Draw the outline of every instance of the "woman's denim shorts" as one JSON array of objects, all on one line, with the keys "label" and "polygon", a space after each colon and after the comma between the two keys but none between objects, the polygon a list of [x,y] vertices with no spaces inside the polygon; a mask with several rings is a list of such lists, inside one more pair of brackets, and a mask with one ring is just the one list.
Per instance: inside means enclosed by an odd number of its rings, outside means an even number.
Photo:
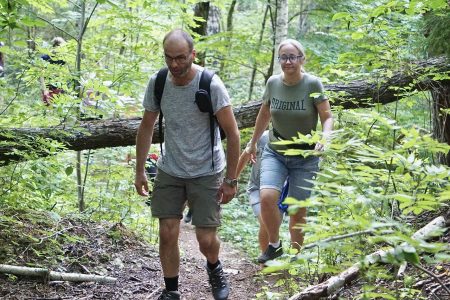
[{"label": "woman's denim shorts", "polygon": [[289,176],[289,188],[288,197],[292,197],[298,200],[304,200],[309,197],[311,193],[310,189],[313,185],[312,181],[318,171],[319,157],[313,156],[304,157],[300,155],[296,156],[285,156],[276,152],[267,145],[265,146],[261,160],[260,189],[274,189],[281,192],[282,188],[287,177]]}]

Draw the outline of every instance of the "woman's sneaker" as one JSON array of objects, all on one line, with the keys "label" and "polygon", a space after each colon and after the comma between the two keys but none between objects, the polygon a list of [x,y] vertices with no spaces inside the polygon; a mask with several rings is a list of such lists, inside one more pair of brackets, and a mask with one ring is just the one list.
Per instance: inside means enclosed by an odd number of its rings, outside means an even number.
[{"label": "woman's sneaker", "polygon": [[272,260],[282,255],[283,253],[283,251],[281,241],[279,247],[276,248],[270,245],[267,247],[263,254],[261,254],[258,258],[258,262],[261,263],[265,263],[270,260]]},{"label": "woman's sneaker", "polygon": [[184,215],[183,219],[185,223],[190,223],[192,219],[192,211],[189,209],[185,216]]},{"label": "woman's sneaker", "polygon": [[180,300],[181,298],[181,293],[178,291],[168,291],[164,289],[160,296],[159,295],[158,300]]}]

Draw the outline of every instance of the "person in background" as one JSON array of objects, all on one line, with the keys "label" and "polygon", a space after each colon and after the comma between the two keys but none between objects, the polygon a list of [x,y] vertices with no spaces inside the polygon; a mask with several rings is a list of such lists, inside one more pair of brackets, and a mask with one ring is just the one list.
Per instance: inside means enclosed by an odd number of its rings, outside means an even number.
[{"label": "person in background", "polygon": [[1,51],[1,47],[5,46],[4,45],[4,44],[1,40],[0,42],[0,77],[4,77],[5,71],[5,60],[3,52]]},{"label": "person in background", "polygon": [[[44,77],[40,77],[40,81],[42,96],[42,100],[45,105],[49,106],[54,96],[59,94],[63,92],[63,90],[58,83],[50,81],[46,83],[46,79]],[[42,54],[41,59],[53,65],[64,65],[65,61],[61,59],[55,59],[52,56],[56,53],[53,51],[51,55],[49,54]],[[65,44],[65,40],[61,37],[56,37],[52,39],[52,47],[55,48],[59,47]]]},{"label": "person in background", "polygon": [[184,216],[183,219],[185,223],[190,223],[192,219],[192,213],[193,215],[192,209],[188,207],[188,210]]},{"label": "person in background", "polygon": [[[251,171],[246,190],[249,200],[250,205],[254,214],[258,219],[259,224],[258,237],[259,246],[262,254],[269,244],[269,239],[268,234],[262,222],[261,215],[260,192],[260,174],[261,158],[264,148],[269,140],[269,131],[266,130],[259,139],[257,144],[256,159],[252,161],[248,146],[246,147],[239,158],[237,170],[237,176],[239,177],[243,169],[249,162],[252,164]],[[287,193],[282,194],[279,199],[278,204],[280,211],[280,224],[282,221],[283,213],[287,213],[287,205],[282,204],[282,203],[286,197]]]},{"label": "person in background", "polygon": [[[145,171],[145,163],[152,140],[153,130],[160,111],[164,113],[165,124],[164,137],[164,147],[157,163],[157,169],[151,207],[152,215],[159,219],[159,248],[160,260],[164,277],[165,288],[158,299],[181,299],[181,294],[178,290],[180,255],[178,240],[183,210],[187,201],[193,210],[192,223],[195,227],[196,235],[200,251],[206,258],[206,268],[214,299],[228,299],[229,291],[229,283],[223,271],[222,263],[219,259],[220,241],[217,234],[217,228],[220,224],[220,216],[221,204],[226,204],[233,198],[237,190],[236,168],[239,156],[240,142],[239,132],[226,88],[217,75],[212,78],[210,95],[214,114],[227,137],[227,151],[226,160],[219,133],[219,127],[215,127],[215,136],[213,152],[211,148],[209,113],[202,113],[194,100],[203,68],[193,63],[196,55],[191,35],[179,28],[167,33],[163,40],[163,47],[166,64],[169,70],[160,104],[154,95],[156,72],[151,78],[147,87],[143,103],[145,110],[137,133],[136,148],[136,166],[135,187],[139,195],[148,197],[148,183]],[[226,167],[225,178],[222,176]]]},{"label": "person in background", "polygon": [[260,211],[261,210],[260,201],[260,171],[261,157],[263,150],[269,139],[268,132],[269,131],[265,131],[260,138],[257,143],[256,157],[254,161],[251,161],[251,154],[248,150],[248,144],[242,153],[239,159],[237,170],[237,175],[238,177],[247,163],[250,162],[252,163],[251,171],[247,186],[247,193],[254,215],[258,218],[259,224],[258,238],[259,246],[262,253],[267,247],[269,242],[268,234],[262,222]]},{"label": "person in background", "polygon": [[149,177],[151,182],[154,182],[154,178],[156,177],[157,167],[158,154],[156,153],[150,153],[147,158],[145,167],[147,176]]},{"label": "person in background", "polygon": [[[310,196],[311,181],[318,169],[319,158],[313,155],[305,157],[301,155],[293,156],[285,156],[283,152],[289,148],[320,151],[324,150],[321,142],[314,145],[300,144],[286,146],[274,144],[274,142],[296,138],[299,133],[306,135],[316,130],[318,119],[320,119],[325,140],[331,132],[333,127],[333,120],[330,105],[321,82],[317,77],[303,71],[303,66],[306,60],[306,54],[303,46],[297,41],[290,38],[280,43],[278,50],[279,55],[278,59],[283,73],[271,76],[267,82],[261,107],[256,120],[254,132],[247,150],[252,155],[252,159],[256,158],[257,142],[271,121],[269,137],[269,142],[264,149],[261,160],[260,188],[261,206],[261,218],[269,237],[269,244],[262,255],[257,259],[261,264],[283,255],[282,243],[279,238],[280,218],[277,202],[287,177],[289,185],[289,196],[299,200],[304,200]],[[291,247],[299,251],[303,243],[303,233],[301,227],[306,221],[306,208],[300,208],[296,213],[290,215],[290,225]]]}]

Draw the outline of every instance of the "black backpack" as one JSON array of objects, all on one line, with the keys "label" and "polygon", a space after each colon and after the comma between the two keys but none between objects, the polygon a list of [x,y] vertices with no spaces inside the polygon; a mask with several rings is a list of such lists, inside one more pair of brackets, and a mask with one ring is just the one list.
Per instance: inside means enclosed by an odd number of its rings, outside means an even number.
[{"label": "black backpack", "polygon": [[[214,73],[204,68],[199,83],[199,88],[195,95],[195,101],[200,111],[205,113],[209,113],[210,127],[211,148],[212,160],[212,167],[214,170],[214,156],[213,156],[215,140],[215,130],[216,126],[219,126],[216,118],[214,114],[210,94],[210,87],[211,83]],[[161,107],[161,101],[168,72],[168,68],[164,67],[159,70],[155,82],[154,91],[154,95],[160,108],[159,118],[158,122],[160,146],[161,150],[161,155],[163,155],[162,147],[163,135],[163,125],[162,127],[163,113]],[[219,127],[222,140],[226,137],[224,131]]]}]

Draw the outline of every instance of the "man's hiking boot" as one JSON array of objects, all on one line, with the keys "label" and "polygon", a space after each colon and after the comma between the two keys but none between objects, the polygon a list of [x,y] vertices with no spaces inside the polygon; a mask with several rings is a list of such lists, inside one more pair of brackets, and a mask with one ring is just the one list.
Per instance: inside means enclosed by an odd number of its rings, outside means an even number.
[{"label": "man's hiking boot", "polygon": [[181,298],[181,293],[178,291],[168,291],[164,289],[160,296],[159,295],[158,300],[180,300]]},{"label": "man's hiking boot", "polygon": [[225,275],[221,264],[219,264],[215,269],[211,271],[208,267],[206,267],[208,274],[209,278],[209,282],[211,286],[212,290],[212,293],[215,300],[226,300],[228,299],[229,291],[229,284]]},{"label": "man's hiking boot", "polygon": [[258,258],[258,262],[261,263],[265,263],[270,260],[272,260],[282,255],[283,253],[283,251],[281,241],[279,247],[276,248],[270,245],[267,248],[264,252],[264,253],[259,256]]}]

